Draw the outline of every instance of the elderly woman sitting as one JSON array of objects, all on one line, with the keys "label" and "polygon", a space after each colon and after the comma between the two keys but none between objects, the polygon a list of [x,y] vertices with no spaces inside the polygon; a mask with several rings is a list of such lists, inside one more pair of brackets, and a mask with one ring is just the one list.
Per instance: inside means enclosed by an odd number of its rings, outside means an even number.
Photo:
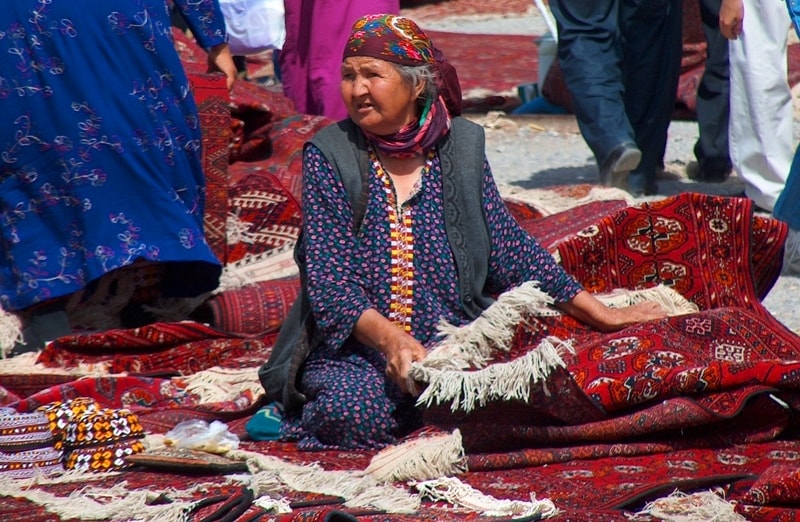
[{"label": "elderly woman sitting", "polygon": [[269,393],[282,360],[293,359],[292,368],[284,376],[293,395],[283,390],[270,394],[286,407],[281,436],[298,441],[301,449],[383,447],[420,425],[421,417],[415,406],[414,383],[407,379],[410,364],[422,360],[435,343],[439,320],[462,326],[479,316],[499,294],[532,280],[565,312],[600,330],[614,331],[637,322],[664,317],[665,311],[652,301],[611,310],[586,291],[513,219],[500,196],[484,153],[484,136],[481,127],[458,117],[460,98],[453,69],[441,58],[428,37],[411,19],[391,15],[369,15],[357,20],[343,54],[341,92],[350,118],[322,130],[305,148],[303,170],[304,229],[296,254],[304,275],[304,290],[312,318],[307,325],[308,354],[285,354],[298,348],[285,340],[297,332],[297,324],[288,320],[269,362],[262,368],[261,377]]}]

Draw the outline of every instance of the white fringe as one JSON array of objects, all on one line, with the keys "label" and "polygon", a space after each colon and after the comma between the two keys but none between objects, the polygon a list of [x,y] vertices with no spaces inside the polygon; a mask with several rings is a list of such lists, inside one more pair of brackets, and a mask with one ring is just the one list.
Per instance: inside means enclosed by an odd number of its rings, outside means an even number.
[{"label": "white fringe", "polygon": [[265,495],[254,500],[253,504],[269,513],[280,514],[292,513],[292,509],[289,501],[283,498],[275,499]]},{"label": "white fringe", "polygon": [[630,206],[638,203],[626,190],[610,187],[593,187],[587,195],[581,198],[574,198],[562,195],[552,190],[544,189],[523,189],[510,185],[500,185],[498,189],[505,200],[516,201],[527,204],[539,211],[542,215],[546,216],[569,210],[588,203],[596,201],[623,200]]},{"label": "white fringe", "polygon": [[618,289],[606,294],[600,294],[596,296],[603,303],[612,308],[620,308],[630,306],[641,302],[648,301],[656,302],[665,310],[669,316],[681,315],[698,312],[699,308],[696,304],[690,301],[673,289],[662,284],[652,288],[637,290]]},{"label": "white fringe", "polygon": [[267,494],[274,494],[279,488],[288,488],[295,491],[304,491],[344,498],[346,507],[371,508],[393,513],[413,513],[420,508],[420,498],[401,488],[378,483],[375,479],[361,471],[326,471],[317,464],[297,465],[263,454],[238,449],[229,452],[224,455],[234,460],[246,462],[252,475],[251,486],[256,496],[260,497]]},{"label": "white fringe", "polygon": [[258,377],[258,368],[228,369],[217,366],[180,378],[186,383],[185,392],[201,397],[200,403],[210,403],[228,401],[233,401],[249,391],[255,401],[265,392]]},{"label": "white fringe", "polygon": [[543,340],[534,350],[521,357],[507,363],[498,363],[477,371],[443,370],[427,367],[424,361],[412,365],[409,374],[415,381],[427,383],[426,387],[417,400],[417,404],[428,406],[450,402],[452,411],[459,411],[469,412],[494,400],[517,400],[528,401],[532,384],[545,381],[553,369],[565,366],[560,354],[565,350],[571,350],[571,345],[554,337]]},{"label": "white fringe", "polygon": [[300,272],[294,260],[294,243],[287,243],[282,247],[263,254],[249,255],[236,262],[227,264],[223,269],[218,288],[213,293],[217,294],[225,291],[239,289],[258,282],[282,279],[296,276]]},{"label": "white fringe", "polygon": [[523,518],[538,515],[542,518],[549,518],[556,515],[560,512],[551,500],[547,499],[537,500],[534,493],[530,494],[531,502],[523,501],[500,499],[487,495],[453,477],[446,477],[433,480],[418,482],[412,484],[422,495],[436,502],[443,501],[458,507],[463,507],[490,517],[518,517]]},{"label": "white fringe", "polygon": [[405,482],[411,480],[425,480],[467,472],[465,453],[460,432],[457,428],[452,434],[441,434],[413,439],[401,444],[388,447],[377,453],[371,460],[365,472],[381,483],[388,483]]},{"label": "white fringe", "polygon": [[79,376],[102,376],[109,375],[109,370],[110,362],[92,363],[82,363],[73,368],[59,368],[48,367],[36,362],[39,355],[40,351],[21,353],[16,356],[0,360],[0,375],[21,375],[44,374]]},{"label": "white fringe", "polygon": [[11,353],[17,342],[23,342],[22,331],[22,326],[20,318],[15,314],[6,311],[0,308],[0,358],[7,358]]},{"label": "white fringe", "polygon": [[472,322],[462,327],[456,327],[443,321],[439,325],[439,335],[445,336],[427,356],[424,361],[424,367],[429,368],[459,370],[484,367],[496,350],[508,352],[517,326],[525,319],[526,315],[539,315],[556,313],[549,307],[554,300],[538,288],[538,282],[527,282],[499,296],[498,300],[494,303]]},{"label": "white fringe", "polygon": [[676,490],[672,494],[649,503],[634,515],[648,515],[667,522],[746,522],[746,518],[735,512],[734,503],[725,500],[723,491],[718,488],[714,490],[687,494]]},{"label": "white fringe", "polygon": [[[207,490],[212,484],[195,486],[189,490],[179,491],[171,488],[161,491],[128,490],[126,481],[121,482],[110,488],[103,488],[87,485],[64,497],[54,495],[36,487],[37,485],[80,482],[85,483],[107,477],[110,473],[65,473],[64,476],[47,479],[36,477],[29,479],[0,479],[0,494],[27,499],[48,511],[66,519],[95,520],[131,520],[160,522],[185,521],[185,514],[195,502],[192,498],[194,492]],[[150,503],[162,494],[168,496],[174,502],[164,505],[150,505]]]}]

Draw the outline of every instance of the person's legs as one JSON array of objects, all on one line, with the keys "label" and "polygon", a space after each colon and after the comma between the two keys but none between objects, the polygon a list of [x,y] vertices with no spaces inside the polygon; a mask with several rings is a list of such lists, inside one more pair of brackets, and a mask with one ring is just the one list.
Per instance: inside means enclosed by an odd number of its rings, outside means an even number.
[{"label": "person's legs", "polygon": [[730,98],[731,108],[729,130],[730,155],[735,171],[745,182],[745,194],[759,207],[771,211],[786,181],[792,161],[793,142],[791,93],[787,77],[787,49],[790,20],[784,0],[744,0],[745,10],[743,33],[738,39],[730,42]]},{"label": "person's legs", "polygon": [[784,249],[784,261],[783,270],[784,274],[800,275],[800,206],[798,202],[800,198],[800,146],[796,150],[789,174],[784,188],[778,198],[773,211],[773,216],[789,225],[789,232]]},{"label": "person's legs", "polygon": [[309,400],[303,407],[299,425],[299,446],[305,449],[319,449],[324,447],[361,448],[379,448],[396,441],[396,437],[416,427],[419,422],[419,415],[414,406],[414,399],[409,395],[404,395],[397,386],[387,380],[385,373],[385,361],[377,351],[368,348],[354,349],[351,353],[342,347],[343,352],[332,358],[316,358],[312,355],[305,365],[302,377],[302,390]]},{"label": "person's legs", "polygon": [[620,24],[624,41],[624,63],[625,107],[636,138],[636,144],[643,154],[640,163],[629,175],[629,189],[634,192],[655,193],[656,189],[655,177],[656,169],[663,165],[669,125],[674,111],[682,50],[681,26],[682,4],[681,0],[622,0]]},{"label": "person's legs", "polygon": [[697,119],[699,131],[699,138],[693,150],[698,163],[699,172],[696,178],[701,181],[721,182],[727,179],[732,167],[729,155],[728,134],[730,103],[729,96],[730,90],[728,48],[728,41],[722,34],[719,28],[719,11],[722,0],[700,0],[700,14],[707,46],[707,52],[704,72],[697,90]]},{"label": "person's legs", "polygon": [[631,170],[638,162],[639,155],[634,146],[634,134],[626,114],[623,98],[622,51],[618,25],[619,0],[551,0],[550,6],[558,26],[558,60],[573,101],[575,114],[583,137],[595,156],[601,171],[601,182],[608,183],[607,177],[615,170],[615,165]]}]

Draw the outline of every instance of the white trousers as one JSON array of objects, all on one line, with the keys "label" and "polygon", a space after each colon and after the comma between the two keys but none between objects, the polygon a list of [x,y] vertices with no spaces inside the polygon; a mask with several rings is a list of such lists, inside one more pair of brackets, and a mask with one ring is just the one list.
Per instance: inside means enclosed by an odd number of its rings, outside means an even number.
[{"label": "white trousers", "polygon": [[745,195],[765,210],[772,210],[788,176],[794,153],[792,120],[793,112],[791,92],[788,84],[787,61],[788,34],[791,23],[785,0],[744,0],[743,35],[729,43],[730,67],[730,122],[729,131],[730,155],[736,174],[745,181]]}]

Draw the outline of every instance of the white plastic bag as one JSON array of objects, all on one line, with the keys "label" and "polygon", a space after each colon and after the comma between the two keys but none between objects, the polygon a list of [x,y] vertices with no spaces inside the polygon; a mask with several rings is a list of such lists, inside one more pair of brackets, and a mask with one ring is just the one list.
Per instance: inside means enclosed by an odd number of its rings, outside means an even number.
[{"label": "white plastic bag", "polygon": [[171,430],[165,434],[164,443],[168,446],[179,448],[201,451],[218,454],[222,454],[228,451],[238,449],[239,443],[239,438],[228,430],[227,425],[214,419],[210,424],[202,420],[187,420],[179,423]]},{"label": "white plastic bag", "polygon": [[231,52],[235,55],[248,55],[257,54],[270,49],[281,49],[285,40],[284,0],[218,0],[226,23]]}]

